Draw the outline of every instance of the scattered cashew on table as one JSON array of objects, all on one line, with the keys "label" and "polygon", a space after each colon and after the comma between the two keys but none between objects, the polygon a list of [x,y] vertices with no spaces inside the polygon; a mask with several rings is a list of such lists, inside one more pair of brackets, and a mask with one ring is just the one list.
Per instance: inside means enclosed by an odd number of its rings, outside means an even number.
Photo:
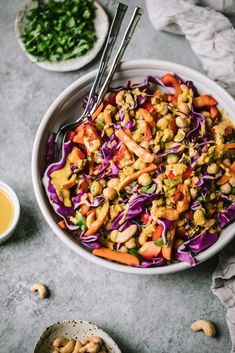
[{"label": "scattered cashew on table", "polygon": [[207,320],[198,320],[194,322],[193,322],[191,326],[191,328],[192,330],[197,332],[198,331],[203,331],[206,336],[210,337],[214,337],[216,334],[216,329],[214,325],[211,321]]},{"label": "scattered cashew on table", "polygon": [[44,298],[48,297],[49,293],[48,289],[47,288],[44,284],[40,283],[34,283],[31,288],[31,291],[34,292],[38,292],[39,296],[40,299],[44,299]]},{"label": "scattered cashew on table", "polygon": [[61,337],[55,339],[52,344],[53,348],[53,349],[52,353],[59,353],[57,352],[64,353],[107,353],[107,351],[101,338],[97,336],[90,336],[78,341],[76,341],[72,339],[68,339]]}]

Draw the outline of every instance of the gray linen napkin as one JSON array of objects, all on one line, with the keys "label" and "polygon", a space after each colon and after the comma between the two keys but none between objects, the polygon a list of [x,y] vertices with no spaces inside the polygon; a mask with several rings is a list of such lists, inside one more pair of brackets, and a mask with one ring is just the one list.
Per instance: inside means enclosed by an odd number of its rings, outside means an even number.
[{"label": "gray linen napkin", "polygon": [[232,348],[231,353],[235,353],[235,239],[219,254],[219,262],[217,268],[213,274],[212,279],[212,284],[211,288],[213,293],[217,296],[227,309],[227,313],[226,317],[230,335],[232,343]]},{"label": "gray linen napkin", "polygon": [[184,34],[190,43],[193,50],[201,61],[205,70],[209,77],[217,81],[232,94],[235,95],[235,31],[230,21],[222,13],[218,12],[211,8],[194,5],[197,3],[217,5],[215,8],[229,11],[233,10],[235,13],[235,0],[211,1],[213,0],[160,0],[156,1],[152,0],[146,0],[148,14],[153,26],[157,30],[166,30],[178,34]]}]

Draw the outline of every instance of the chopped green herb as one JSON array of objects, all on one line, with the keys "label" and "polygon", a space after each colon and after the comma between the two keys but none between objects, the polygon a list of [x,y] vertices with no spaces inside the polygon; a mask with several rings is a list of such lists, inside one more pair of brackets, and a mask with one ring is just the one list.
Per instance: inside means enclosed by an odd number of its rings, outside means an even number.
[{"label": "chopped green herb", "polygon": [[171,237],[171,232],[169,230],[167,233],[167,241],[170,241]]},{"label": "chopped green herb", "polygon": [[31,9],[27,15],[26,19],[26,23],[21,33],[21,38],[28,53],[37,57],[39,61],[48,61],[53,62],[65,60],[72,58],[78,57],[83,55],[92,48],[97,38],[95,32],[94,21],[96,8],[92,0],[62,0],[58,1],[54,0],[44,1],[46,0],[34,1],[33,2],[36,6]]},{"label": "chopped green herb", "polygon": [[197,199],[200,204],[201,204],[203,200],[202,196],[199,196]]},{"label": "chopped green herb", "polygon": [[141,256],[140,255],[136,249],[130,249],[129,253],[132,255],[136,256],[139,260],[141,260]]},{"label": "chopped green herb", "polygon": [[164,245],[163,240],[164,239],[160,238],[156,240],[155,240],[154,244],[157,246],[162,247]]},{"label": "chopped green herb", "polygon": [[141,187],[141,191],[145,192],[146,193],[153,193],[156,189],[156,184],[152,184],[150,185]]},{"label": "chopped green herb", "polygon": [[76,225],[83,231],[85,231],[87,228],[86,222],[86,218],[78,211],[76,211]]},{"label": "chopped green herb", "polygon": [[155,136],[157,131],[157,130],[156,126],[153,126],[152,129],[152,135]]}]

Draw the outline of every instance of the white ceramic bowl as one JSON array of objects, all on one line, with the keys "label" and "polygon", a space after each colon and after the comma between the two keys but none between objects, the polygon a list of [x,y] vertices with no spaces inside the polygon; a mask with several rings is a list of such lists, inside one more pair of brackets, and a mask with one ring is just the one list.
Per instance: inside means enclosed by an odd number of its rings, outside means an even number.
[{"label": "white ceramic bowl", "polygon": [[[80,255],[93,262],[113,270],[134,274],[165,274],[180,271],[189,268],[189,264],[183,262],[162,267],[150,268],[140,268],[130,267],[112,262],[93,256],[90,252],[79,245],[56,225],[56,216],[46,197],[41,180],[44,171],[45,149],[47,136],[48,132],[56,131],[61,124],[72,120],[82,112],[82,100],[89,90],[97,71],[93,71],[79,79],[66,88],[53,103],[44,116],[38,129],[34,144],[32,158],[32,177],[35,194],[40,208],[46,220],[51,228],[64,243]],[[185,80],[192,80],[201,94],[206,93],[210,93],[214,98],[218,100],[220,106],[228,113],[235,124],[235,119],[234,115],[235,107],[235,102],[231,96],[222,88],[217,84],[205,76],[190,68],[173,63],[153,60],[143,60],[139,61],[131,61],[122,63],[120,70],[114,77],[112,85],[114,86],[127,83],[128,79],[134,82],[141,82],[147,75],[155,75],[160,77],[167,72],[173,72],[177,74]],[[235,226],[232,224],[224,230],[215,244],[208,249],[199,254],[196,258],[198,263],[205,261],[217,253],[233,239],[235,231]]]},{"label": "white ceramic bowl", "polygon": [[19,200],[15,192],[10,186],[5,183],[1,181],[0,182],[0,190],[3,190],[8,196],[12,202],[13,208],[13,218],[10,226],[4,233],[0,235],[0,244],[1,244],[8,240],[13,234],[19,220],[20,212],[20,205]]},{"label": "white ceramic bowl", "polygon": [[109,22],[107,14],[99,3],[95,2],[96,10],[96,16],[94,22],[95,28],[97,35],[97,39],[93,46],[85,55],[75,58],[69,59],[64,61],[60,61],[52,63],[48,61],[38,61],[36,56],[34,56],[28,53],[20,36],[20,34],[25,25],[26,21],[26,16],[29,11],[36,3],[30,0],[27,4],[20,9],[17,14],[15,20],[15,31],[16,37],[21,48],[28,58],[34,63],[47,70],[52,71],[64,72],[77,70],[81,68],[86,65],[93,60],[101,49],[103,45],[107,35],[109,27]]},{"label": "white ceramic bowl", "polygon": [[101,337],[106,347],[108,353],[121,353],[121,352],[117,345],[110,336],[96,325],[86,321],[80,320],[75,321],[75,320],[68,321],[64,320],[65,321],[60,321],[53,324],[49,326],[42,332],[34,350],[34,353],[48,353],[52,352],[52,344],[55,339],[59,337],[62,337],[77,340],[81,340],[89,336],[97,336]]}]

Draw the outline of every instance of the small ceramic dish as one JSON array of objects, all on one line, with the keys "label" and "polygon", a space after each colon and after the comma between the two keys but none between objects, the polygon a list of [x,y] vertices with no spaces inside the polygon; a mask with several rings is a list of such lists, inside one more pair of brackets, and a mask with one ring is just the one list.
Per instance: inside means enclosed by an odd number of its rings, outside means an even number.
[{"label": "small ceramic dish", "polygon": [[53,350],[52,342],[57,338],[60,337],[77,340],[77,341],[85,338],[88,336],[97,336],[101,337],[105,345],[106,349],[108,353],[121,353],[121,352],[117,345],[110,336],[96,325],[86,321],[81,320],[77,321],[74,320],[70,321],[63,320],[55,323],[49,326],[42,332],[34,350],[34,353],[51,353]]},{"label": "small ceramic dish", "polygon": [[20,36],[20,34],[25,25],[27,20],[26,16],[29,11],[34,5],[33,1],[29,1],[26,5],[21,8],[18,12],[15,19],[15,31],[16,37],[21,48],[29,59],[34,63],[47,70],[52,71],[64,72],[77,70],[81,68],[86,65],[93,60],[101,49],[103,45],[107,35],[109,27],[109,22],[108,17],[106,13],[99,3],[95,2],[96,10],[96,14],[94,22],[96,32],[97,36],[97,39],[92,48],[84,55],[76,58],[70,59],[63,61],[54,62],[54,63],[47,61],[38,61],[37,57],[29,54],[26,50],[23,42]]},{"label": "small ceramic dish", "polygon": [[10,222],[10,224],[9,226],[4,233],[0,234],[0,244],[1,244],[9,239],[12,235],[13,234],[19,220],[20,212],[20,205],[19,200],[16,194],[12,188],[4,182],[0,181],[0,191],[4,191],[3,192],[10,200],[12,204],[13,210],[13,216]]}]

